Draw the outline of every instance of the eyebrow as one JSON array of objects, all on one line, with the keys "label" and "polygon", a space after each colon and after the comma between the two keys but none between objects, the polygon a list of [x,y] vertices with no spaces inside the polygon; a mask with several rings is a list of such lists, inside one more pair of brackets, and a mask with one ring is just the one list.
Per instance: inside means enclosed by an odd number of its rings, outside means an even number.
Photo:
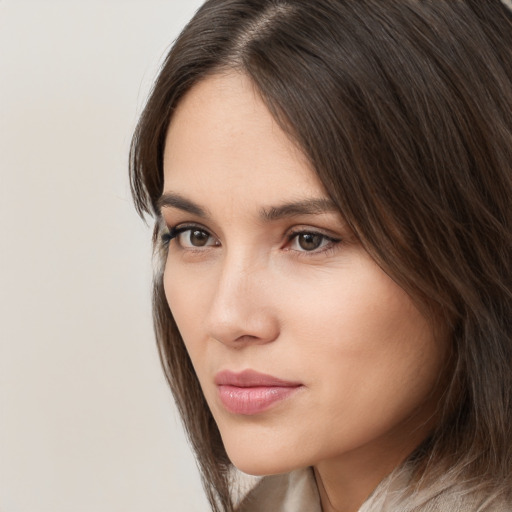
[{"label": "eyebrow", "polygon": [[159,211],[166,207],[171,207],[176,208],[189,213],[196,215],[200,217],[206,217],[208,216],[205,210],[194,202],[187,199],[179,194],[173,193],[165,193],[158,199],[157,203],[157,207]]},{"label": "eyebrow", "polygon": [[[289,202],[279,206],[275,206],[260,209],[260,216],[264,221],[269,222],[291,217],[303,215],[317,215],[334,212],[338,212],[338,208],[330,199],[324,198],[312,198],[308,199]],[[157,207],[160,210],[166,207],[172,207],[203,218],[207,218],[209,216],[206,210],[194,202],[176,193],[166,193],[161,196],[157,202]]]},{"label": "eyebrow", "polygon": [[338,211],[338,209],[330,199],[324,198],[312,198],[309,199],[286,203],[280,206],[270,208],[261,210],[260,215],[265,221],[273,221],[285,218],[303,215],[318,215]]}]

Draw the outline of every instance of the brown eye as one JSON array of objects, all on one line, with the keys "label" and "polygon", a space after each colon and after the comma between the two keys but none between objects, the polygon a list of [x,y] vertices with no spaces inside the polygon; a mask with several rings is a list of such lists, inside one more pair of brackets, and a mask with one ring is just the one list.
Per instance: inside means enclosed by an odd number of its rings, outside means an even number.
[{"label": "brown eye", "polygon": [[297,242],[300,248],[305,251],[312,251],[320,247],[325,237],[319,234],[309,233],[302,233],[297,236]]},{"label": "brown eye", "polygon": [[340,244],[341,239],[332,237],[323,233],[314,231],[298,231],[300,232],[291,233],[288,237],[289,242],[286,247],[290,250],[303,254],[310,253],[311,256],[326,253],[326,251]]},{"label": "brown eye", "polygon": [[195,229],[189,230],[189,241],[191,246],[198,247],[202,247],[207,245],[210,235],[206,232],[201,230]]},{"label": "brown eye", "polygon": [[179,245],[185,249],[204,248],[220,245],[218,241],[207,231],[198,227],[185,227],[181,228],[177,228],[174,233],[174,237],[171,233],[171,239],[175,237]]}]

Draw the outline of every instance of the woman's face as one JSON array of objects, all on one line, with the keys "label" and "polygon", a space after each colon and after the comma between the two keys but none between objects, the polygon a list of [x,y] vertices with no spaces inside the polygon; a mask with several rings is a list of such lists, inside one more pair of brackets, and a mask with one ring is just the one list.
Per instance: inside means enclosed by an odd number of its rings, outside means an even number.
[{"label": "woman's face", "polygon": [[160,211],[172,235],[164,275],[165,294],[232,462],[242,470],[254,474],[278,473],[327,461],[357,456],[402,459],[428,434],[439,397],[437,386],[446,354],[446,341],[436,339],[428,322],[408,296],[367,254],[331,203],[325,190],[301,153],[278,126],[246,77],[236,73],[212,76],[195,86],[179,104],[167,135],[164,159],[165,182]]}]

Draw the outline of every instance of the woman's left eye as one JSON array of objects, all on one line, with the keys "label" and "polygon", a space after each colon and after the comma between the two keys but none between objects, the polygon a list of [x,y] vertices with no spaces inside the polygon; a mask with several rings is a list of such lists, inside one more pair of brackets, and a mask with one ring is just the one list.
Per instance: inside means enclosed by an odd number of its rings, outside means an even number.
[{"label": "woman's left eye", "polygon": [[305,232],[292,233],[289,237],[290,243],[288,248],[299,252],[321,252],[340,242],[341,240],[333,238],[321,233],[315,232]]}]

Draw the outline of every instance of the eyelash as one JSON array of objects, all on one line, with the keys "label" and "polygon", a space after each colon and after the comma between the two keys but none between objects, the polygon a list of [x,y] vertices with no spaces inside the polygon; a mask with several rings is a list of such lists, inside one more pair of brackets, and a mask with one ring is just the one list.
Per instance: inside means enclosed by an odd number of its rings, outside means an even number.
[{"label": "eyelash", "polygon": [[187,225],[183,226],[177,226],[169,228],[168,232],[162,234],[161,237],[162,243],[165,248],[167,248],[171,241],[176,238],[181,234],[185,232],[195,230],[200,231],[206,233],[210,236],[212,236],[208,230],[199,225]]},{"label": "eyelash", "polygon": [[296,239],[298,244],[298,237],[301,235],[312,235],[321,237],[323,245],[316,249],[309,251],[305,250],[287,249],[289,251],[294,251],[297,257],[305,257],[317,255],[326,255],[332,253],[342,241],[341,239],[333,237],[319,231],[303,229],[293,230],[287,235],[288,245]]},{"label": "eyelash", "polygon": [[[287,235],[287,245],[289,244],[300,235],[310,235],[322,237],[322,242],[327,241],[327,244],[325,244],[318,249],[313,249],[312,251],[288,249],[286,250],[295,252],[297,257],[305,257],[323,254],[328,254],[336,248],[342,241],[340,238],[333,237],[319,231],[303,229],[299,229],[291,232]],[[187,225],[183,226],[177,226],[169,228],[169,231],[161,235],[162,247],[167,248],[172,240],[184,232],[195,230],[203,232],[210,236],[212,236],[208,230],[199,225]],[[186,248],[185,250],[200,251],[204,250],[199,245],[197,249]],[[213,246],[204,246],[208,248]]]}]

